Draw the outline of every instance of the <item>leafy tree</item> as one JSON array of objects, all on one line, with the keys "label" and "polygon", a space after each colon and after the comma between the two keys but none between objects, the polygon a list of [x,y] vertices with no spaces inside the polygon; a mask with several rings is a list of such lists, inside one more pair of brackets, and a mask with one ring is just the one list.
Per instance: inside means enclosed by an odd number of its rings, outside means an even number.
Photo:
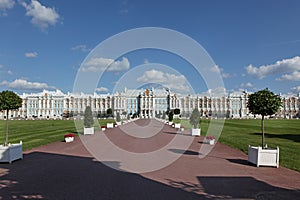
[{"label": "leafy tree", "polygon": [[106,112],[106,114],[110,117],[111,117],[113,112],[111,108],[108,108]]},{"label": "leafy tree", "polygon": [[90,106],[87,106],[84,113],[84,126],[87,128],[91,128],[94,122],[94,121],[91,108]]},{"label": "leafy tree", "polygon": [[255,115],[259,113],[262,117],[261,121],[262,137],[262,146],[264,149],[264,117],[268,115],[272,115],[276,113],[279,109],[281,105],[281,100],[279,96],[270,91],[269,91],[267,87],[266,89],[256,92],[250,95],[248,101],[247,107],[248,107],[250,112]]},{"label": "leafy tree", "polygon": [[200,123],[200,113],[198,109],[196,108],[195,108],[192,113],[190,117],[190,124],[192,124],[195,129],[198,128],[198,124]]},{"label": "leafy tree", "polygon": [[181,109],[178,108],[174,109],[174,113],[175,115],[179,115],[180,114],[180,110]]},{"label": "leafy tree", "polygon": [[170,122],[173,121],[173,117],[174,115],[172,111],[170,111],[168,115],[169,120]]},{"label": "leafy tree", "polygon": [[9,111],[11,110],[15,110],[21,107],[22,105],[22,100],[18,95],[11,91],[9,91],[5,90],[7,91],[2,91],[0,94],[0,111],[6,111],[6,131],[5,146],[7,146],[8,142],[8,125]]}]

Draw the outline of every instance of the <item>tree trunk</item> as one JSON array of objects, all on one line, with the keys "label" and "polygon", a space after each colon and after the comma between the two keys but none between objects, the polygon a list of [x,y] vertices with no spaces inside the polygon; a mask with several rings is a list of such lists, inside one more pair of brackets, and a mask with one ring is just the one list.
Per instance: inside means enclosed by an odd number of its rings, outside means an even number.
[{"label": "tree trunk", "polygon": [[262,148],[265,148],[264,141],[264,115],[262,115],[261,125],[262,133]]},{"label": "tree trunk", "polygon": [[9,110],[6,110],[7,113],[5,114],[7,114],[6,119],[6,132],[5,145],[6,147],[8,144],[8,120],[9,114]]}]

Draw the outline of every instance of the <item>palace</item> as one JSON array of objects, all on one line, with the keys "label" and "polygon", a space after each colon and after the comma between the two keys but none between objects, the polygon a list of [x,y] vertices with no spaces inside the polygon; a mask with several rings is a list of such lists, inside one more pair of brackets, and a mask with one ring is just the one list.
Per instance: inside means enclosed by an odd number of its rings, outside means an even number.
[{"label": "palace", "polygon": [[[22,107],[15,111],[11,111],[10,118],[22,118],[31,119],[35,118],[42,119],[61,119],[65,117],[82,116],[86,107],[90,106],[95,116],[101,117],[106,115],[107,109],[112,109],[114,117],[118,113],[124,118],[129,117],[152,118],[156,117],[160,118],[165,116],[168,111],[179,108],[182,117],[189,117],[195,107],[198,109],[203,117],[224,118],[253,118],[254,116],[250,114],[246,104],[250,93],[244,92],[234,92],[223,96],[189,95],[180,96],[166,89],[143,89],[131,90],[125,88],[124,91],[113,94],[77,94],[69,93],[65,94],[59,90],[53,91],[49,91],[45,90],[41,93],[23,94],[19,96],[23,99]],[[288,96],[280,95],[282,101],[282,105],[280,109],[274,117],[279,118],[300,118],[300,94],[297,96]],[[3,111],[0,115],[0,119],[5,119],[6,114]]]}]

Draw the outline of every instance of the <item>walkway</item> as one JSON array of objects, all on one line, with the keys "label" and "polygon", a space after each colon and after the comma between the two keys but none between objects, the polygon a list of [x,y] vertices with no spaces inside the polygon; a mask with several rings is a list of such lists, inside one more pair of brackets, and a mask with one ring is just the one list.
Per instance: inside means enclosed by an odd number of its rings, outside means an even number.
[{"label": "walkway", "polygon": [[[300,173],[282,167],[278,168],[264,167],[257,168],[247,164],[247,156],[241,152],[219,143],[216,144],[212,152],[205,158],[199,159],[198,154],[200,146],[205,144],[201,143],[202,137],[195,137],[192,144],[188,150],[184,152],[179,149],[172,149],[174,154],[179,153],[184,153],[176,162],[160,170],[152,172],[139,174],[118,171],[110,168],[93,158],[83,145],[81,140],[77,138],[71,143],[58,142],[36,148],[25,153],[23,161],[16,161],[12,164],[0,164],[0,199],[68,199],[72,200],[95,199],[169,199],[173,200],[178,199],[276,199],[297,199],[300,195]],[[167,125],[163,125],[163,130],[149,139],[139,139],[123,134],[119,127],[95,134],[102,137],[106,134],[116,144],[122,148],[135,152],[144,152],[161,148],[165,142],[170,142],[177,132]],[[149,134],[149,120],[138,120],[135,127],[136,131],[145,134]],[[160,122],[155,121],[154,126],[161,126]]]}]

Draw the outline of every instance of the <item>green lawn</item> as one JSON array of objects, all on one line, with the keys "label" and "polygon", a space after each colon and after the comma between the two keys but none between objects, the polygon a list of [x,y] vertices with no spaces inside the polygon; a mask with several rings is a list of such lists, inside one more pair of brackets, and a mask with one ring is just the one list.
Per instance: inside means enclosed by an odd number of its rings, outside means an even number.
[{"label": "green lawn", "polygon": [[[77,133],[73,120],[57,120],[13,121],[9,120],[9,143],[16,143],[22,140],[23,142],[23,149],[27,150],[38,146],[57,141],[62,141],[64,138],[64,134],[69,133]],[[265,131],[266,135],[265,140],[269,147],[273,147],[280,146],[280,165],[299,171],[300,171],[300,120],[265,120]],[[248,144],[255,146],[261,145],[261,137],[260,120],[243,120],[233,119],[231,120],[226,120],[219,141],[220,142],[241,150],[247,153]],[[0,121],[0,144],[4,144],[5,132],[5,121]],[[208,120],[202,120],[200,126],[202,130],[202,135],[206,134],[208,127],[211,122]],[[100,125],[106,125],[107,122],[114,122],[113,118],[106,120],[100,120]],[[191,127],[187,120],[182,120],[181,123],[187,128]],[[220,126],[219,120],[214,120],[215,126]],[[79,133],[82,129],[82,125],[78,125],[81,127]]]},{"label": "green lawn", "polygon": [[[64,135],[68,133],[73,133],[78,134],[73,120],[27,120],[29,121],[21,120],[9,120],[9,143],[18,143],[21,139],[23,143],[23,151],[39,146],[53,142],[60,141],[64,141]],[[2,120],[0,122],[0,144],[4,144],[5,138],[5,126],[6,122]],[[100,127],[96,121],[95,122],[96,127],[95,130],[99,130],[101,125],[106,125],[107,122],[114,122],[114,119],[107,119],[105,120],[99,120]],[[83,123],[81,119],[77,124],[79,128],[78,132],[82,132],[83,127]]]},{"label": "green lawn", "polygon": [[[280,165],[295,170],[300,171],[300,120],[277,120],[274,119],[270,120],[265,120],[265,143],[271,148],[275,148],[278,146],[280,149]],[[219,142],[223,143],[230,146],[241,150],[247,154],[249,144],[253,146],[261,146],[261,120],[246,120],[232,119],[230,120],[226,120],[220,137]],[[202,131],[201,135],[206,135],[207,130],[210,122],[209,120],[202,120],[200,124]],[[189,129],[191,127],[187,120],[182,120],[182,124]],[[219,125],[218,120],[214,120],[214,124]]]}]

